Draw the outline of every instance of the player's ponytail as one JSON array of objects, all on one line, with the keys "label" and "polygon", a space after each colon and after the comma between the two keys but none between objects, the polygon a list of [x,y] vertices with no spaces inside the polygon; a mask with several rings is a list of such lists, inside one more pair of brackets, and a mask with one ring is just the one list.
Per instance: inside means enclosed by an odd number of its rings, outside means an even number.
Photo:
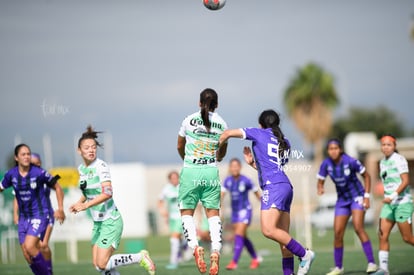
[{"label": "player's ponytail", "polygon": [[217,108],[218,104],[218,96],[215,90],[214,90],[210,88],[205,88],[200,94],[200,99],[201,115],[203,122],[204,125],[208,131],[209,131],[211,127],[211,123],[209,119],[209,114],[210,110],[212,112]]},{"label": "player's ponytail", "polygon": [[264,110],[259,117],[259,124],[264,128],[271,128],[274,135],[277,139],[279,144],[279,157],[284,157],[285,155],[285,151],[289,150],[290,149],[290,145],[289,144],[286,140],[284,135],[279,125],[280,125],[280,118],[278,114],[273,110]]},{"label": "player's ponytail", "polygon": [[78,141],[78,148],[80,148],[82,141],[88,139],[93,139],[98,147],[103,147],[103,143],[102,145],[97,139],[99,134],[103,132],[95,131],[90,124],[89,126],[88,124],[87,129],[82,135]]}]

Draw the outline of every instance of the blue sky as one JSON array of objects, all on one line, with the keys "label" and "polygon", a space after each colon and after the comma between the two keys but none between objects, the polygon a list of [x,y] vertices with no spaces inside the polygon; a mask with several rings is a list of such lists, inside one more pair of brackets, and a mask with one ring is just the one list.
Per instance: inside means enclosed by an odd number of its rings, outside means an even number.
[{"label": "blue sky", "polygon": [[[265,108],[274,108],[282,114],[282,127],[295,148],[306,148],[301,135],[287,116],[282,103],[284,89],[297,68],[310,61],[317,62],[334,75],[341,103],[334,115],[346,115],[350,106],[372,107],[382,104],[396,112],[408,128],[414,128],[412,110],[414,79],[414,44],[409,35],[414,9],[414,1],[287,1],[265,0],[259,1],[229,0],[221,11],[213,12],[205,9],[201,0],[160,1],[94,1],[90,0],[74,1],[35,0],[31,1],[0,1],[0,130],[0,168],[4,168],[4,161],[14,147],[15,136],[18,135],[36,151],[43,153],[42,137],[46,132],[52,137],[53,157],[56,165],[75,165],[74,140],[90,122],[98,129],[112,133],[115,161],[139,161],[150,164],[180,162],[175,148],[178,129],[183,118],[196,110],[199,92],[206,87],[212,87],[219,92],[219,112],[231,127],[256,126],[258,113]],[[242,141],[235,141],[230,145],[229,156],[240,156]]]}]

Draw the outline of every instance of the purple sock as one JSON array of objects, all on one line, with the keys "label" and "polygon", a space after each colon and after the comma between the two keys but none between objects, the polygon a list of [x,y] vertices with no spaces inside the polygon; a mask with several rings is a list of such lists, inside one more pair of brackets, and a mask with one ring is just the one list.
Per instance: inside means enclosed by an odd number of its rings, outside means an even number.
[{"label": "purple sock", "polygon": [[257,255],[253,245],[251,241],[246,237],[244,239],[244,245],[253,259],[256,259],[257,257]]},{"label": "purple sock", "polygon": [[29,264],[29,266],[33,273],[33,274],[37,275],[35,274],[39,274],[39,273],[36,268],[36,266],[32,263],[33,264]]},{"label": "purple sock", "polygon": [[32,257],[32,264],[34,268],[32,270],[34,269],[37,273],[34,274],[39,275],[44,275],[48,274],[48,271],[47,264],[42,254],[39,252],[36,256]]},{"label": "purple sock", "polygon": [[50,260],[46,260],[45,258],[46,265],[49,273],[48,273],[49,275],[53,274],[52,262],[51,258]]},{"label": "purple sock", "polygon": [[335,247],[334,250],[334,256],[335,266],[339,268],[342,268],[343,266],[343,254],[344,248],[342,247]]},{"label": "purple sock", "polygon": [[295,255],[302,258],[303,257],[305,256],[306,252],[305,248],[299,243],[294,239],[292,238],[286,246],[286,248],[290,251]]},{"label": "purple sock", "polygon": [[234,252],[233,261],[237,263],[238,263],[239,259],[243,249],[244,245],[244,237],[243,237],[239,235],[235,235],[234,240]]},{"label": "purple sock", "polygon": [[362,244],[363,250],[366,256],[368,263],[375,263],[375,260],[373,254],[372,246],[370,240],[367,241],[363,243]]},{"label": "purple sock", "polygon": [[283,275],[290,275],[294,273],[294,258],[292,257],[288,258],[282,258],[282,261]]}]

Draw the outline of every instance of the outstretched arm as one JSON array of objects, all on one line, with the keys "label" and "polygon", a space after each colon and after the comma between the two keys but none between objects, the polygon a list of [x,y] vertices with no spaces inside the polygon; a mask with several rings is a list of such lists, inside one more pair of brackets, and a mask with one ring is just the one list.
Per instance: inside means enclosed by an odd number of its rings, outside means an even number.
[{"label": "outstretched arm", "polygon": [[243,138],[243,133],[241,129],[228,129],[223,132],[219,139],[219,146],[221,147],[225,145],[226,141],[230,138],[234,137]]},{"label": "outstretched arm", "polygon": [[91,207],[99,204],[111,198],[112,196],[112,188],[111,183],[110,181],[106,181],[101,183],[102,189],[102,193],[94,198],[94,199],[87,201],[86,198],[85,198],[82,203],[82,198],[75,204],[71,207],[71,212],[77,213],[78,212],[83,211]]}]

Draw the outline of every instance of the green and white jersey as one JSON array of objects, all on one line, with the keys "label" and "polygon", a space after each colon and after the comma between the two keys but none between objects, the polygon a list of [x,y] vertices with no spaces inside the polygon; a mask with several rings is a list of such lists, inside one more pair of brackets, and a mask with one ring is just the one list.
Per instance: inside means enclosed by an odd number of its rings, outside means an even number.
[{"label": "green and white jersey", "polygon": [[[111,181],[111,177],[109,168],[107,164],[103,161],[98,158],[88,166],[82,164],[78,167],[79,175],[80,175],[79,182],[79,186],[83,194],[87,199],[89,201],[100,195],[102,192],[102,183],[104,182]],[[115,205],[113,198],[112,197],[107,200],[97,205],[90,207],[89,209],[93,219],[96,222],[104,221],[108,219],[112,219],[116,220],[121,216]]]},{"label": "green and white jersey", "polygon": [[186,138],[185,152],[184,167],[199,167],[204,165],[215,167],[217,166],[216,155],[218,148],[218,143],[220,135],[227,129],[227,124],[217,113],[211,112],[209,113],[209,117],[211,124],[210,132],[207,132],[206,128],[204,125],[200,111],[186,117],[183,122],[179,131],[179,136]]},{"label": "green and white jersey", "polygon": [[181,218],[180,211],[178,205],[178,192],[179,188],[177,184],[177,186],[175,186],[169,183],[164,187],[160,196],[160,200],[163,200],[166,204],[169,217],[169,219],[179,219]]},{"label": "green and white jersey", "polygon": [[[395,192],[402,182],[400,175],[409,172],[408,164],[406,159],[401,155],[395,152],[388,158],[381,159],[380,166],[380,178],[382,179],[384,187],[384,195],[388,196]],[[393,205],[405,203],[412,203],[412,196],[410,192],[410,188],[409,186],[400,193],[398,197],[391,202]]]}]

